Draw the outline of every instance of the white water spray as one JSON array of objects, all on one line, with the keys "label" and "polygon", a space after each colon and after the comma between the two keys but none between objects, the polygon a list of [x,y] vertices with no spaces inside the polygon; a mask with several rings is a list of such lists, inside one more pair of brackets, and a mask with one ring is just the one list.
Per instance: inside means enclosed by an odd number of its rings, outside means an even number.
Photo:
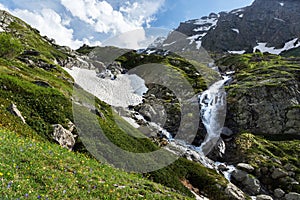
[{"label": "white water spray", "polygon": [[206,155],[210,152],[217,143],[220,137],[225,120],[226,114],[226,93],[223,86],[230,78],[226,76],[222,78],[224,79],[217,82],[212,85],[205,91],[199,96],[200,101],[199,102],[201,106],[200,114],[204,125],[207,131],[207,134],[204,140],[199,149],[200,152]]}]

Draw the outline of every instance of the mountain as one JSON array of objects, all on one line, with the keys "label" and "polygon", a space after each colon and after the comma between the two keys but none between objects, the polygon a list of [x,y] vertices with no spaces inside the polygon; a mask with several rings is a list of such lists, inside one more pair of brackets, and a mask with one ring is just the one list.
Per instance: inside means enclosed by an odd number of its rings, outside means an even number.
[{"label": "mountain", "polygon": [[257,51],[279,54],[284,51],[300,46],[300,27],[298,26],[300,18],[299,10],[300,8],[300,2],[295,0],[284,0],[280,1],[274,0],[255,0],[251,6],[233,10],[229,12],[222,12],[217,14],[213,13],[206,17],[201,18],[180,23],[179,27],[173,31],[159,48],[163,48],[167,45],[174,49],[183,45],[178,44],[178,34],[183,34],[179,38],[183,37],[188,40],[190,45],[194,45],[197,49],[201,47],[210,52],[249,53]]},{"label": "mountain", "polygon": [[[37,30],[5,11],[0,11],[0,147],[1,162],[0,177],[0,199],[15,199],[19,198],[40,199],[116,199],[120,198],[143,199],[192,199],[196,194],[208,196],[212,199],[228,199],[237,188],[230,185],[226,179],[215,171],[184,158],[179,158],[172,164],[154,172],[142,173],[126,172],[117,168],[139,167],[139,162],[126,162],[134,159],[134,153],[145,153],[159,150],[159,144],[155,143],[150,139],[144,137],[142,133],[121,117],[116,117],[118,112],[106,103],[92,96],[93,102],[85,103],[86,99],[81,100],[82,96],[88,98],[90,94],[82,89],[67,72],[66,67],[72,68],[78,66],[85,70],[96,69],[101,72],[107,68],[119,72],[119,63],[109,66],[112,54],[120,60],[126,61],[122,55],[129,51],[113,47],[99,48],[84,47],[76,52],[67,47],[63,47],[55,44],[54,40],[41,36]],[[112,145],[100,140],[97,144],[98,152],[105,157],[96,159],[87,149],[84,143],[84,134],[95,133],[93,127],[99,124]],[[116,145],[128,153],[126,158],[122,154],[111,153]],[[74,125],[76,120],[82,120],[88,127]],[[150,157],[144,156],[142,160],[145,163],[153,162]],[[118,162],[107,164],[108,159],[114,159]],[[94,54],[84,55],[83,53],[93,50]],[[95,142],[95,139],[88,138],[89,142]],[[199,74],[196,80],[202,80]],[[230,192],[226,192],[226,187],[230,188]]]},{"label": "mountain", "polygon": [[[198,199],[224,200],[229,199],[244,200],[252,196],[258,199],[299,199],[300,194],[299,157],[300,109],[299,48],[288,49],[297,46],[297,26],[292,23],[297,16],[298,1],[267,1],[256,0],[252,6],[226,13],[212,14],[207,17],[182,23],[176,32],[172,32],[167,39],[160,38],[148,49],[138,51],[113,47],[90,47],[85,45],[76,51],[57,45],[54,40],[41,36],[38,31],[5,11],[0,11],[0,154],[2,159],[0,173],[0,198],[4,198],[95,199],[99,198],[108,199],[128,198],[135,199],[190,199],[198,195]],[[207,135],[215,132],[204,130],[208,123],[214,131],[219,127],[217,110],[220,103],[227,113],[221,135],[211,153],[206,156],[199,150]],[[278,14],[275,24],[290,19],[285,25],[289,29],[282,32],[282,37],[271,38],[269,26],[259,24],[264,22],[273,23],[274,13]],[[285,46],[282,56],[252,51],[257,47],[266,49],[264,43],[280,47]],[[221,75],[231,76],[230,80],[216,91],[210,87],[222,79]],[[167,163],[163,168],[143,173],[140,162],[149,169],[161,163]],[[242,41],[224,38],[227,33],[248,37]],[[251,44],[247,53],[240,55],[231,54],[247,49],[245,44]],[[245,32],[236,21],[244,21]],[[175,137],[180,131],[187,137]],[[205,113],[205,124],[199,119]],[[194,129],[196,135],[185,135]],[[199,94],[202,98],[200,104],[196,101]],[[257,26],[256,32],[246,33]],[[269,48],[277,54],[282,51]],[[203,113],[203,105],[209,108]],[[139,173],[135,173],[130,169],[138,169]],[[211,38],[216,43],[206,42]],[[129,173],[117,168],[128,169]],[[175,155],[175,161],[168,164]]]}]

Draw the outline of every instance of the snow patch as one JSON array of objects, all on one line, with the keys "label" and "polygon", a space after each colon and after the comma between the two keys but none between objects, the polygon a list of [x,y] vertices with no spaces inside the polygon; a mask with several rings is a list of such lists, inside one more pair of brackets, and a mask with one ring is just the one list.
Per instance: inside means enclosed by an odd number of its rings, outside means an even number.
[{"label": "snow patch", "polygon": [[5,32],[1,26],[0,28],[0,32]]},{"label": "snow patch", "polygon": [[231,30],[239,34],[240,33],[239,29],[232,28],[234,29]]},{"label": "snow patch", "polygon": [[283,2],[279,2],[280,6],[284,6],[285,4]]},{"label": "snow patch", "polygon": [[200,19],[196,20],[197,21],[193,24],[198,25],[213,24],[210,26],[216,26],[218,19],[216,18],[208,18],[204,19]]},{"label": "snow patch", "polygon": [[174,42],[166,44],[163,44],[163,47],[170,46],[176,43],[176,41],[174,41]]},{"label": "snow patch", "polygon": [[209,31],[212,27],[207,25],[206,26],[202,26],[194,29],[192,30],[196,32],[203,31]]},{"label": "snow patch", "polygon": [[198,34],[187,38],[189,41],[190,39],[190,45],[194,43],[195,41],[196,45],[196,48],[199,49],[200,49],[201,45],[202,45],[202,41],[200,40],[208,33],[201,33],[203,34]]},{"label": "snow patch", "polygon": [[228,51],[228,53],[233,54],[243,54],[247,51],[243,50],[240,50],[242,51]]},{"label": "snow patch", "polygon": [[285,43],[284,47],[280,49],[275,49],[275,47],[266,47],[267,43],[257,43],[259,44],[255,47],[254,48],[253,52],[256,52],[254,51],[258,50],[263,53],[266,52],[273,54],[274,54],[278,55],[284,51],[286,51],[295,48],[300,47],[300,43],[298,38],[293,39]]},{"label": "snow patch", "polygon": [[232,11],[229,13],[234,14],[239,14],[240,12],[244,12],[246,10],[242,9],[236,9]]},{"label": "snow patch", "polygon": [[103,79],[96,76],[96,72],[93,70],[83,69],[76,67],[71,68],[73,69],[64,68],[74,79],[78,85],[80,85],[83,89],[99,98],[101,100],[113,106],[126,107],[130,105],[136,105],[141,104],[143,99],[142,94],[146,92],[148,89],[145,85],[144,80],[136,75],[120,74],[115,80]]},{"label": "snow patch", "polygon": [[278,18],[272,18],[275,20],[283,22],[287,22],[285,20]]},{"label": "snow patch", "polygon": [[152,55],[150,54],[156,53],[156,50],[147,50],[146,53],[148,55]]},{"label": "snow patch", "polygon": [[239,17],[239,18],[243,18],[244,14],[240,14]]}]

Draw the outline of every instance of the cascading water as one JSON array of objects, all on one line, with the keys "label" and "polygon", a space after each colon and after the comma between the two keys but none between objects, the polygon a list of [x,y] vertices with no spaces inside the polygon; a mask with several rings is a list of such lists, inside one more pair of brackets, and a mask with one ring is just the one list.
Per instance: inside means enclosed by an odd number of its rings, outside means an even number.
[{"label": "cascading water", "polygon": [[207,134],[202,144],[198,149],[199,152],[207,155],[213,148],[217,143],[220,137],[225,120],[226,114],[226,93],[224,89],[223,85],[231,79],[225,75],[223,78],[224,79],[217,82],[212,85],[205,91],[199,96],[199,102],[201,106],[200,114],[204,125],[207,131]]}]

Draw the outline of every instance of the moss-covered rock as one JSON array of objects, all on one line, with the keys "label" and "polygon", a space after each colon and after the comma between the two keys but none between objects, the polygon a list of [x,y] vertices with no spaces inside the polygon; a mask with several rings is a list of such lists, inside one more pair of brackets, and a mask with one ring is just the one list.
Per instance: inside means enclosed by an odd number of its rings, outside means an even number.
[{"label": "moss-covered rock", "polygon": [[300,117],[299,113],[300,95],[300,90],[299,86],[300,80],[300,69],[297,60],[286,59],[279,56],[257,53],[259,54],[234,55],[221,59],[219,63],[223,72],[231,70],[235,71],[233,83],[227,87],[228,99],[228,113],[226,121],[226,126],[230,127],[237,132],[245,130],[255,133],[280,134],[294,134],[299,135],[300,131]]}]

